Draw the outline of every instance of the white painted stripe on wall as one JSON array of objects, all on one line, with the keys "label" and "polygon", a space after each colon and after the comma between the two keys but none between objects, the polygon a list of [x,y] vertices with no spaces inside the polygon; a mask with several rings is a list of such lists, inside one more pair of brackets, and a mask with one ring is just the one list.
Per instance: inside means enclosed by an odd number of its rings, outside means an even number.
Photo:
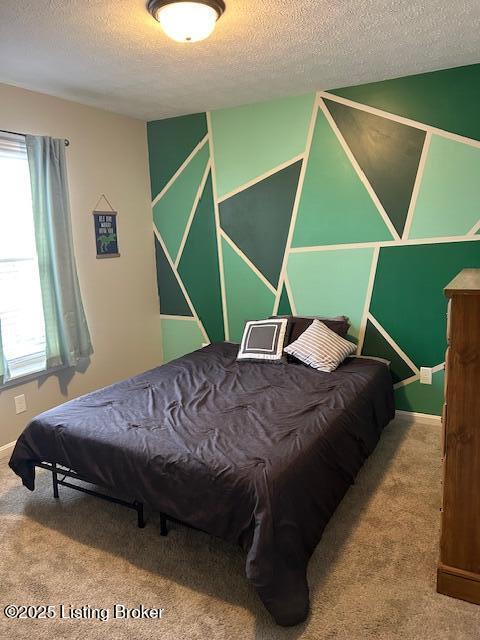
[{"label": "white painted stripe on wall", "polygon": [[170,320],[174,320],[191,321],[195,322],[197,321],[195,317],[174,315],[164,314],[161,313],[160,316],[161,319]]},{"label": "white painted stripe on wall", "polygon": [[445,369],[445,362],[443,362],[433,367],[432,368],[432,373],[435,373],[441,371]]},{"label": "white painted stripe on wall", "polygon": [[[166,256],[172,270],[175,276],[183,294],[191,311],[194,318],[197,322],[202,334],[207,342],[209,342],[209,339],[204,327],[198,316],[185,287],[170,256],[169,255],[164,242],[155,224],[153,224],[153,229],[158,241],[160,244]],[[161,312],[161,307],[160,310],[160,315],[162,315]]]},{"label": "white painted stripe on wall", "polygon": [[284,162],[280,164],[260,175],[241,185],[230,192],[218,198],[218,202],[220,203],[245,190],[251,187],[265,179],[284,169],[301,160],[305,157],[303,153],[295,157]]},{"label": "white painted stripe on wall", "polygon": [[[300,173],[292,213],[291,220],[286,242],[283,260],[280,272],[273,312],[273,316],[277,313],[281,295],[283,284],[285,282],[288,259],[297,218],[300,201],[311,148],[318,110],[318,92],[313,102],[309,126],[307,134],[305,150],[303,157],[302,165]],[[289,295],[291,304],[295,305],[293,295],[289,287]]]},{"label": "white painted stripe on wall", "polygon": [[365,187],[389,231],[394,239],[401,239],[377,195],[365,174],[361,168],[354,155],[347,143],[336,123],[322,99],[320,99],[319,104],[326,118],[357,174],[362,183]]},{"label": "white painted stripe on wall", "polygon": [[206,111],[210,157],[212,176],[212,184],[217,242],[217,249],[219,265],[223,319],[225,336],[225,340],[229,341],[230,334],[227,304],[226,299],[226,292],[224,271],[223,252],[220,231],[221,231],[220,224],[219,209],[217,191],[216,170],[214,144],[212,130],[211,113]]},{"label": "white painted stripe on wall", "polygon": [[[293,315],[297,315],[297,311],[289,279],[287,273],[285,273],[285,277],[284,281],[292,312]],[[278,311],[278,304],[277,306],[277,310],[274,312],[277,313]]]},{"label": "white painted stripe on wall", "polygon": [[363,347],[369,311],[374,284],[379,255],[379,248],[378,246],[374,248],[372,259],[370,272],[365,299],[364,307],[359,332],[358,344],[356,353],[360,355]]},{"label": "white painted stripe on wall", "polygon": [[237,254],[248,266],[262,282],[273,294],[276,294],[276,290],[274,287],[251,261],[234,242],[226,233],[223,229],[220,229],[220,234],[231,247]]},{"label": "white painted stripe on wall", "polygon": [[402,349],[398,345],[371,313],[369,313],[368,318],[380,333],[390,345],[397,353],[410,367],[415,373],[415,374],[419,374],[419,369]]},{"label": "white painted stripe on wall", "polygon": [[0,459],[1,461],[9,459],[12,453],[16,443],[16,441],[14,441],[1,446],[0,447]]},{"label": "white painted stripe on wall", "polygon": [[321,98],[326,98],[339,103],[376,115],[383,117],[390,120],[395,121],[408,126],[423,130],[442,137],[478,148],[480,148],[480,141],[464,136],[457,134],[417,121],[361,103],[329,93],[328,91],[320,91]]},{"label": "white painted stripe on wall", "polygon": [[475,235],[480,229],[480,218],[477,223],[472,227],[468,233],[468,235]]},{"label": "white painted stripe on wall", "polygon": [[423,177],[425,166],[431,140],[431,133],[427,131],[425,138],[420,158],[416,176],[408,211],[402,236],[403,240],[408,238],[411,226],[421,184]]},{"label": "white painted stripe on wall", "polygon": [[154,199],[152,202],[152,207],[154,207],[158,201],[162,198],[189,163],[198,152],[204,146],[208,140],[208,133],[198,144],[170,179],[161,191]]},{"label": "white painted stripe on wall", "polygon": [[454,242],[475,241],[480,240],[480,236],[465,235],[463,236],[447,236],[428,238],[407,239],[394,241],[384,241],[357,243],[350,243],[331,245],[317,245],[302,247],[295,247],[290,249],[290,253],[298,253],[322,251],[329,251],[349,249],[358,249],[376,247],[403,246],[448,243]]},{"label": "white painted stripe on wall", "polygon": [[210,159],[207,163],[205,171],[203,175],[192,206],[182,238],[177,254],[175,261],[175,267],[177,268],[181,258],[183,251],[191,226],[197,208],[201,197],[203,193],[210,169],[211,169],[211,164]]},{"label": "white painted stripe on wall", "polygon": [[419,380],[420,378],[419,374],[416,374],[394,384],[394,389],[397,389],[408,385]]}]

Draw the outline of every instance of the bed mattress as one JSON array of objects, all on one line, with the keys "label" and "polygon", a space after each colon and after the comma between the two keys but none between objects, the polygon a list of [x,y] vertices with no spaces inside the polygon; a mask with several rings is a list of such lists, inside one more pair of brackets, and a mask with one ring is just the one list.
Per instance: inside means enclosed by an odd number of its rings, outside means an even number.
[{"label": "bed mattress", "polygon": [[230,343],[218,343],[126,380],[68,402],[36,417],[19,438],[9,464],[29,489],[34,490],[36,462],[46,461],[66,466],[96,484],[131,497],[184,522],[239,545],[246,551],[246,576],[278,624],[294,625],[308,616],[309,594],[305,569],[329,519],[394,414],[393,387],[388,365],[375,360],[349,357],[334,373],[323,373],[298,363],[281,364],[236,362],[238,346]]}]

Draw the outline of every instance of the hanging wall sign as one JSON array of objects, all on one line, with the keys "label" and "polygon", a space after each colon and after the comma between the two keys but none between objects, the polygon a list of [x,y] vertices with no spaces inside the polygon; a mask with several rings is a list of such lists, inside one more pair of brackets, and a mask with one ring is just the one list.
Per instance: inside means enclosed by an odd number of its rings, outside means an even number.
[{"label": "hanging wall sign", "polygon": [[113,210],[110,204],[103,194],[99,201],[104,199],[110,208],[110,210],[99,210],[96,206],[93,212],[96,249],[96,258],[106,258],[117,257],[120,255],[118,247],[117,220],[117,212]]}]

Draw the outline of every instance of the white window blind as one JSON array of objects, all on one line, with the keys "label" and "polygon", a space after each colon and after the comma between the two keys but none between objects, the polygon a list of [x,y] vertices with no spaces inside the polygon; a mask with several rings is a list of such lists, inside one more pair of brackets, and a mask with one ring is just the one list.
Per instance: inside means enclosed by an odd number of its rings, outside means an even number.
[{"label": "white window blind", "polygon": [[15,378],[45,369],[45,329],[35,241],[29,169],[24,136],[0,133],[0,323],[4,354],[7,367],[7,378]]}]

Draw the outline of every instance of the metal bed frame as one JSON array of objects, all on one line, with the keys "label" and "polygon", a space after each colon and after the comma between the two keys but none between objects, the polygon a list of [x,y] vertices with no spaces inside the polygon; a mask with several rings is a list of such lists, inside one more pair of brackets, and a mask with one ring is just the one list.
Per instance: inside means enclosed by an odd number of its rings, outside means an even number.
[{"label": "metal bed frame", "polygon": [[[145,527],[144,506],[142,502],[135,500],[131,502],[103,493],[75,484],[66,480],[66,478],[70,478],[91,484],[91,481],[72,470],[59,466],[55,463],[42,462],[35,465],[35,466],[52,472],[53,493],[54,499],[59,499],[59,495],[58,486],[64,486],[100,499],[129,508],[137,512],[137,525],[140,529]],[[165,537],[168,533],[167,521],[169,520],[181,524],[187,524],[178,520],[163,513],[160,513],[160,534]]]}]

